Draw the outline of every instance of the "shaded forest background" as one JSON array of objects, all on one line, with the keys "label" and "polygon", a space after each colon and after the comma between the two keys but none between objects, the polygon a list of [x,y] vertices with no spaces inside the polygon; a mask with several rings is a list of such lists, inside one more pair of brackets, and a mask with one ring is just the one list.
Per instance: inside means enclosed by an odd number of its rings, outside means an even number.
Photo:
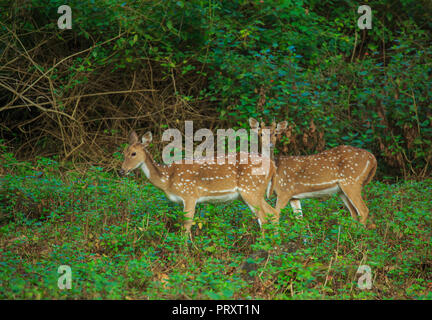
[{"label": "shaded forest background", "polygon": [[[252,116],[268,122],[275,118],[279,121],[288,120],[291,127],[279,149],[286,154],[308,154],[341,144],[348,144],[370,150],[376,155],[380,165],[380,175],[423,177],[430,175],[432,166],[432,70],[431,23],[432,3],[428,0],[336,1],[332,0],[286,1],[261,0],[203,1],[144,1],[120,0],[66,1],[72,9],[72,30],[59,30],[57,8],[66,3],[62,0],[0,1],[0,143],[9,146],[18,158],[32,159],[38,156],[57,157],[61,160],[105,166],[112,169],[118,167],[119,154],[130,130],[134,129],[141,133],[150,129],[157,138],[152,151],[161,152],[160,138],[165,128],[184,128],[184,120],[194,120],[194,130],[204,127],[212,129],[248,127],[247,119]],[[359,30],[357,7],[369,3],[373,13],[372,30]]]}]

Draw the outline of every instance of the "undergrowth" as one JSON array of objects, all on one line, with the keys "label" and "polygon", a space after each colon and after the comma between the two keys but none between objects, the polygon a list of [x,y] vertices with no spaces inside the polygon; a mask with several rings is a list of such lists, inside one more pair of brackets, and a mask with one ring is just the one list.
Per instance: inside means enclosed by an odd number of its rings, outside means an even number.
[{"label": "undergrowth", "polygon": [[[352,220],[339,198],[303,201],[304,219],[298,219],[289,207],[283,210],[280,226],[268,226],[265,239],[261,238],[259,227],[251,211],[240,201],[221,205],[203,204],[197,208],[192,243],[182,232],[182,208],[168,200],[163,193],[146,182],[144,177],[118,178],[99,167],[77,170],[47,158],[41,158],[35,163],[17,161],[10,153],[3,153],[0,158],[0,298],[5,299],[432,299],[431,205],[432,180],[417,181],[402,181],[392,185],[374,181],[365,188],[367,203],[378,229],[368,230]],[[58,286],[60,265],[70,265],[72,273],[72,289],[60,290]],[[361,264],[371,267],[372,289],[360,289],[358,285],[361,274],[356,272]],[[245,263],[256,267],[247,269]],[[261,256],[256,252],[268,252]]]}]

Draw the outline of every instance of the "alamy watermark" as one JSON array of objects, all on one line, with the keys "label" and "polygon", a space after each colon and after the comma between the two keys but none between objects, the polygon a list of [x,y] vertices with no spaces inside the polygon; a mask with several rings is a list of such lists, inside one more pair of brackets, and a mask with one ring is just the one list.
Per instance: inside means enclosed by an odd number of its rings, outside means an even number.
[{"label": "alamy watermark", "polygon": [[62,15],[58,18],[57,23],[59,29],[72,29],[72,10],[70,6],[66,5],[63,5],[59,7],[57,12]]},{"label": "alamy watermark", "polygon": [[359,289],[364,290],[366,289],[369,290],[372,288],[372,274],[371,267],[368,265],[360,265],[357,271],[357,274],[361,274],[361,275],[358,280],[357,284]]},{"label": "alamy watermark", "polygon": [[358,9],[357,13],[362,14],[362,16],[360,16],[357,22],[358,27],[362,30],[367,29],[372,29],[372,10],[370,6],[366,5],[361,5]]},{"label": "alamy watermark", "polygon": [[[209,129],[203,128],[194,132],[193,125],[193,121],[185,121],[184,139],[180,130],[171,128],[164,131],[162,137],[162,141],[169,142],[164,148],[162,154],[162,159],[165,164],[192,164],[198,161],[210,164],[226,164],[236,164],[238,155],[240,164],[247,164],[250,159],[249,154],[258,154],[261,156],[252,158],[253,164],[261,164],[261,168],[253,168],[253,174],[260,175],[268,173],[270,163],[270,129],[262,129],[260,138],[256,131],[251,130],[249,135],[247,129],[220,129],[216,130],[216,135]],[[201,142],[201,143],[194,148],[194,142]],[[261,150],[259,150],[259,141],[261,137]],[[240,144],[238,149],[237,144],[238,139]]]},{"label": "alamy watermark", "polygon": [[62,290],[68,289],[69,291],[72,287],[72,271],[70,266],[66,265],[62,265],[58,267],[57,273],[62,275],[58,278],[57,284],[59,289]]}]

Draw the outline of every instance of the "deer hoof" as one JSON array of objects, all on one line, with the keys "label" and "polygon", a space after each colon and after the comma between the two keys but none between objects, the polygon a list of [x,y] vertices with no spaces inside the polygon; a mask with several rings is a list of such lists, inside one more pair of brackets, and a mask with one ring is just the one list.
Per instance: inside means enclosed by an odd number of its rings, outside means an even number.
[{"label": "deer hoof", "polygon": [[374,223],[370,223],[372,224],[369,224],[367,228],[371,230],[373,230],[377,228],[375,224]]}]

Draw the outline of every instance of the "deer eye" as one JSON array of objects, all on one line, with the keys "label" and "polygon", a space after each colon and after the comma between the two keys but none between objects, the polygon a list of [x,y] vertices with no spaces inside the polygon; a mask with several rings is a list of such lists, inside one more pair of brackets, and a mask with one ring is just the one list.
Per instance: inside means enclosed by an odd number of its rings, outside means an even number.
[{"label": "deer eye", "polygon": [[136,152],[134,152],[130,155],[133,157],[136,156]]}]

